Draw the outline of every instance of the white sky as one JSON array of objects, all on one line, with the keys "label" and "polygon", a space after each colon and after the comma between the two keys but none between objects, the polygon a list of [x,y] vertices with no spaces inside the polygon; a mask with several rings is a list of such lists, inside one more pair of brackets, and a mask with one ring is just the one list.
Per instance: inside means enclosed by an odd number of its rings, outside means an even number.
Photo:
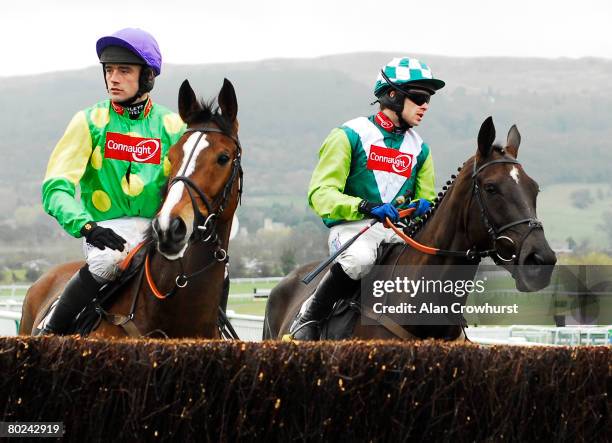
[{"label": "white sky", "polygon": [[197,1],[159,0],[83,0],[51,1],[22,0],[0,3],[0,77],[79,68],[96,64],[95,41],[123,27],[140,27],[152,33],[159,42],[165,63],[201,63],[254,60],[276,57],[307,57],[359,51],[389,51],[404,55],[418,53],[460,56],[603,57],[612,59],[612,2],[607,0],[454,0],[387,1],[363,0],[201,0]]}]

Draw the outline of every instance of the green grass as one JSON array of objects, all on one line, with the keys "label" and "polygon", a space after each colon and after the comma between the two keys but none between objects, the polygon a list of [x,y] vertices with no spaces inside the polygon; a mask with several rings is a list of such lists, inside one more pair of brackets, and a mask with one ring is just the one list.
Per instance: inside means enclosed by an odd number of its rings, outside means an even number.
[{"label": "green grass", "polygon": [[20,269],[10,270],[6,269],[1,271],[0,272],[0,285],[4,285],[8,284],[9,285],[14,284],[18,285],[27,284],[29,283],[25,281],[26,279],[26,269]]},{"label": "green grass", "polygon": [[[554,246],[567,246],[567,238],[571,236],[578,243],[584,240],[588,240],[591,247],[600,248],[611,247],[608,237],[599,225],[604,222],[603,217],[606,212],[612,212],[612,196],[608,196],[609,184],[605,183],[590,184],[586,183],[571,183],[569,184],[559,184],[543,187],[538,199],[538,217],[543,221],[547,240]],[[584,209],[579,209],[572,205],[571,193],[584,189],[589,190],[595,202]],[[604,199],[598,200],[598,193],[600,189]]]},{"label": "green grass", "polygon": [[[12,294],[12,290],[4,289],[0,289],[0,297],[6,297],[11,298]],[[21,297],[25,296],[27,289],[20,289],[16,291],[14,297]]]},{"label": "green grass", "polygon": [[264,316],[267,298],[255,298],[251,296],[239,297],[235,296],[238,294],[253,294],[253,289],[256,288],[259,290],[265,289],[269,290],[276,286],[277,282],[259,282],[255,283],[232,283],[230,287],[230,294],[228,302],[228,310],[232,310],[239,314]]},{"label": "green grass", "polygon": [[273,282],[267,283],[263,282],[261,283],[232,283],[230,286],[230,294],[253,294],[253,288],[262,289],[271,289],[276,286],[277,282]]},{"label": "green grass", "polygon": [[[228,309],[234,310],[238,314],[255,315],[264,316],[267,298],[258,298],[256,299],[251,296],[244,297],[236,296],[238,294],[253,294],[253,288],[262,289],[271,289],[277,284],[272,282],[269,283],[261,282],[255,283],[235,283],[230,286],[230,296],[228,302]],[[4,298],[8,299],[17,298],[22,298],[26,294],[26,289],[16,291],[15,295],[11,297],[11,291],[7,289],[0,289],[0,301]]]},{"label": "green grass", "polygon": [[256,315],[260,316],[264,316],[267,298],[261,298],[255,299],[251,297],[248,298],[244,297],[233,297],[230,295],[228,302],[228,310],[233,310],[237,314]]}]

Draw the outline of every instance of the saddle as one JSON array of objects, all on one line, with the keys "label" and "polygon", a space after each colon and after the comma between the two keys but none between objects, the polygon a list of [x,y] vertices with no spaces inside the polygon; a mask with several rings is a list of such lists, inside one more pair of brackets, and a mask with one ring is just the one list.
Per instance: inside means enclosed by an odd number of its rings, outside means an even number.
[{"label": "saddle", "polygon": [[[349,297],[341,299],[335,304],[329,317],[321,322],[321,340],[338,340],[349,339],[352,337],[355,326],[362,313],[361,308],[361,289],[359,284],[358,290]],[[379,247],[377,253],[377,258],[375,265],[383,264],[391,255],[394,250],[399,250],[401,244],[395,243],[382,243]]]},{"label": "saddle", "polygon": [[[131,251],[129,255],[119,266],[122,271],[118,279],[102,287],[98,293],[77,316],[70,327],[65,333],[66,335],[75,334],[86,336],[96,329],[103,317],[115,324],[123,324],[122,318],[130,318],[106,312],[114,300],[117,292],[137,278],[139,282],[134,290],[138,290],[145,271],[145,260],[150,251],[151,245],[143,242]],[[226,275],[223,287],[223,292],[219,309],[219,330],[222,337],[226,339],[240,339],[225,313],[229,292],[229,276]],[[45,309],[45,313],[39,324],[44,324],[56,303],[57,297]],[[129,328],[127,324],[124,328],[131,336],[140,336],[136,328]]]},{"label": "saddle", "polygon": [[[118,279],[103,286],[98,293],[75,318],[70,326],[65,333],[67,335],[73,334],[88,335],[100,322],[102,315],[101,309],[107,308],[116,293],[144,270],[144,261],[149,249],[148,245],[142,243],[132,250],[130,253],[119,266],[122,271]],[[36,321],[40,330],[46,323],[57,303],[61,293],[54,298],[49,300]]]},{"label": "saddle", "polygon": [[[436,338],[453,341],[469,341],[466,336],[467,321],[461,315],[461,323],[457,325],[435,331],[431,329],[423,329],[419,335],[407,331],[388,316],[376,314],[368,307],[362,307],[361,300],[361,284],[353,295],[347,298],[340,299],[335,305],[330,316],[321,322],[321,340],[340,340],[352,338],[354,329],[358,319],[363,315],[373,320],[399,338],[412,340],[413,339]],[[406,245],[399,243],[384,243],[379,246],[375,265],[392,264]]]},{"label": "saddle", "polygon": [[133,250],[119,266],[122,271],[118,279],[103,286],[96,296],[77,316],[74,321],[69,334],[79,334],[83,336],[87,335],[98,326],[102,318],[102,310],[106,310],[114,299],[116,293],[136,277],[141,278],[144,271],[144,262],[149,250],[149,244],[142,243]]}]

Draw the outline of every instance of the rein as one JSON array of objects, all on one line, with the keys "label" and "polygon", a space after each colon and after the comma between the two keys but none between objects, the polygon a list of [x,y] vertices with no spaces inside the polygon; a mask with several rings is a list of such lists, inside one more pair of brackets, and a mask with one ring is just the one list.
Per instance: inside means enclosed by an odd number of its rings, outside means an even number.
[{"label": "rein", "polygon": [[476,196],[476,200],[479,206],[482,221],[492,242],[493,248],[479,251],[475,247],[465,251],[457,250],[446,250],[428,246],[422,244],[407,235],[387,218],[384,226],[391,228],[406,244],[424,254],[440,256],[461,257],[470,260],[477,260],[489,256],[495,261],[497,259],[505,263],[509,263],[515,261],[519,255],[514,254],[509,258],[504,257],[499,253],[497,243],[502,240],[511,243],[516,251],[516,244],[510,237],[500,234],[513,227],[527,222],[529,229],[522,237],[519,242],[521,249],[525,239],[529,236],[534,229],[543,229],[543,225],[541,221],[535,218],[526,218],[514,221],[497,228],[490,223],[488,211],[482,199],[481,191],[477,181],[477,177],[480,172],[491,165],[507,163],[514,164],[521,164],[515,159],[507,157],[501,159],[493,160],[484,164],[477,168],[475,159],[473,170],[471,177],[473,185],[471,197]]}]

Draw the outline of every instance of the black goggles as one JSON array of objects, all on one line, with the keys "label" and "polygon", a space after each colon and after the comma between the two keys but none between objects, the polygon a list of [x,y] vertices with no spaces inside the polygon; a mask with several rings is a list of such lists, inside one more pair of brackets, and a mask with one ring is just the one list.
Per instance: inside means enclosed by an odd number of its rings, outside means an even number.
[{"label": "black goggles", "polygon": [[432,95],[424,91],[418,90],[406,90],[402,92],[406,97],[418,106],[421,106],[426,103],[429,103]]}]

